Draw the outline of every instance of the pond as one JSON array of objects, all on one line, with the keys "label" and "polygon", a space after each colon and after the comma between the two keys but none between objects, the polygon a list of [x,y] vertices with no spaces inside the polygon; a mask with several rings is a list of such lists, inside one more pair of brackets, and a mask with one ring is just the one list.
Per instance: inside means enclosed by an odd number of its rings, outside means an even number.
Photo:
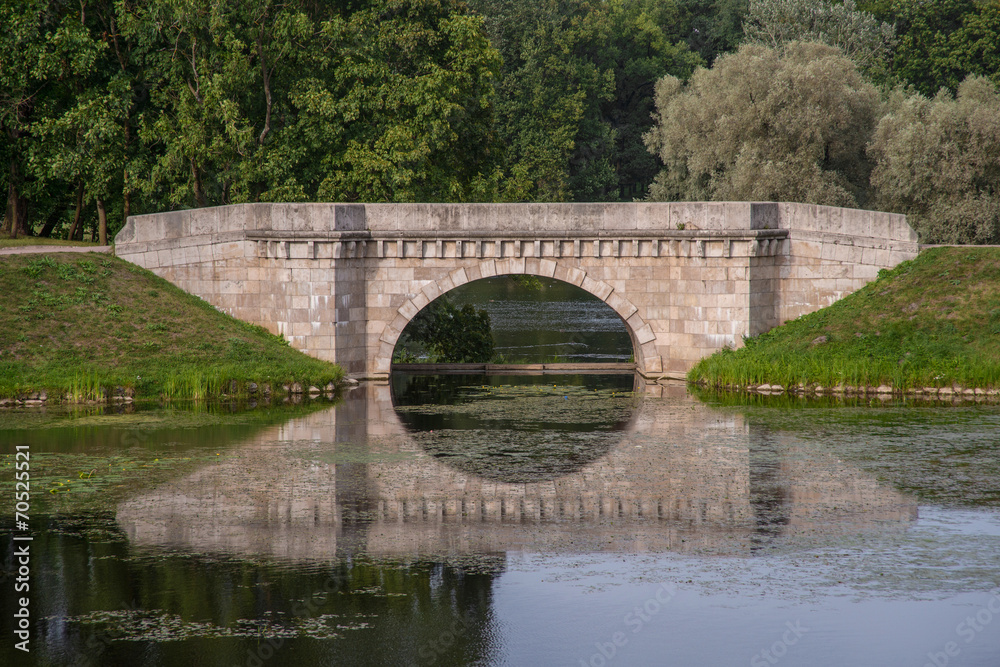
[{"label": "pond", "polygon": [[[0,412],[4,512],[1,664],[22,665],[806,665],[999,665],[1000,658],[1000,407],[983,405],[942,406],[901,403],[824,403],[777,397],[736,400],[693,396],[685,386],[647,386],[631,375],[429,376],[396,374],[390,384],[362,384],[338,402],[255,408],[228,405]],[[18,567],[15,551],[30,543],[30,654],[14,649]],[[13,483],[16,451],[30,451],[31,505],[28,532],[14,526]]]}]

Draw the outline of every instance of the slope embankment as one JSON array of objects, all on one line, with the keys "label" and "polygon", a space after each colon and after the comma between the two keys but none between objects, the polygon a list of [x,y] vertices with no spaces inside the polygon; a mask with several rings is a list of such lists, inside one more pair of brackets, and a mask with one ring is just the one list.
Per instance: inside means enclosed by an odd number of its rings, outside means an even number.
[{"label": "slope embankment", "polygon": [[54,253],[50,254],[13,254],[0,257],[0,292],[4,308],[0,308],[0,399],[67,401],[107,400],[130,398],[204,398],[224,395],[281,393],[284,386],[318,387],[330,391],[344,379],[340,367],[312,358],[289,347],[282,338],[221,313],[206,302],[179,289],[150,272],[109,255],[92,253]]},{"label": "slope embankment", "polygon": [[877,280],[831,306],[797,319],[747,341],[739,350],[723,350],[701,361],[688,374],[689,381],[720,388],[757,388],[766,384],[765,390],[914,392],[943,395],[959,392],[1000,395],[1000,247],[967,247],[926,248],[917,258],[880,273]]}]

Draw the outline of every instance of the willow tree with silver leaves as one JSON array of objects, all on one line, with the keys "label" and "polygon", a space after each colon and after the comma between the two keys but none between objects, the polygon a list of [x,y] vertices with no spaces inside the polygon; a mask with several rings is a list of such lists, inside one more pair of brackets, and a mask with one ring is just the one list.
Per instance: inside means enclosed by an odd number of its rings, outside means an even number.
[{"label": "willow tree with silver leaves", "polygon": [[779,200],[852,207],[864,205],[868,198],[868,183],[871,166],[865,149],[880,115],[880,99],[875,87],[860,74],[854,62],[836,48],[824,44],[794,42],[779,48],[745,45],[736,53],[719,57],[711,69],[698,69],[687,84],[669,75],[657,82],[655,126],[645,135],[646,147],[659,157],[664,166],[651,187],[649,201],[691,200]]}]

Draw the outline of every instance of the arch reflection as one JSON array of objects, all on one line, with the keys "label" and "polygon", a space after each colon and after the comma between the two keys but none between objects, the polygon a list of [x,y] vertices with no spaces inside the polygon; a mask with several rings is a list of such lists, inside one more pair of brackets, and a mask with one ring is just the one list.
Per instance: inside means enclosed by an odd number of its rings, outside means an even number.
[{"label": "arch reflection", "polygon": [[638,405],[633,392],[636,380],[634,375],[514,376],[426,375],[394,373],[391,379],[393,405],[402,425],[429,455],[457,470],[499,482],[524,483],[548,481],[576,471],[608,454],[623,437],[634,417]]},{"label": "arch reflection", "polygon": [[436,456],[401,419],[388,386],[368,384],[351,391],[342,404],[261,432],[223,458],[119,504],[117,521],[134,544],[200,552],[225,552],[242,556],[325,561],[362,555],[396,558],[433,558],[510,552],[671,551],[748,554],[777,540],[826,538],[830,534],[904,529],[916,515],[915,500],[823,451],[796,452],[796,440],[773,434],[733,412],[714,409],[685,394],[684,388],[649,387],[624,428],[607,432],[616,439],[604,454],[540,479],[529,465],[520,471],[530,481],[503,481],[455,466],[455,456]]}]

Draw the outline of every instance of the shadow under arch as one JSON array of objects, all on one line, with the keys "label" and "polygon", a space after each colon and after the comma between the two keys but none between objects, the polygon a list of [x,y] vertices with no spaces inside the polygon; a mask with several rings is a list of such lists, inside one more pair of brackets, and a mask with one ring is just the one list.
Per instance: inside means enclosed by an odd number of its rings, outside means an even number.
[{"label": "shadow under arch", "polygon": [[[645,357],[656,353],[652,342],[655,338],[652,329],[639,314],[637,307],[606,282],[589,276],[586,271],[573,267],[563,267],[567,274],[565,279],[555,277],[557,263],[552,262],[553,272],[528,270],[524,258],[497,261],[491,260],[482,262],[479,267],[480,275],[476,280],[507,275],[523,275],[554,280],[576,286],[603,302],[615,312],[622,321],[629,336],[636,368],[645,369]],[[375,368],[388,372],[391,368],[391,360],[399,338],[409,322],[424,308],[437,298],[471,281],[464,267],[452,271],[444,279],[431,281],[421,289],[419,293],[408,299],[398,308],[392,321],[384,327],[379,339],[379,344],[375,359]]]}]

